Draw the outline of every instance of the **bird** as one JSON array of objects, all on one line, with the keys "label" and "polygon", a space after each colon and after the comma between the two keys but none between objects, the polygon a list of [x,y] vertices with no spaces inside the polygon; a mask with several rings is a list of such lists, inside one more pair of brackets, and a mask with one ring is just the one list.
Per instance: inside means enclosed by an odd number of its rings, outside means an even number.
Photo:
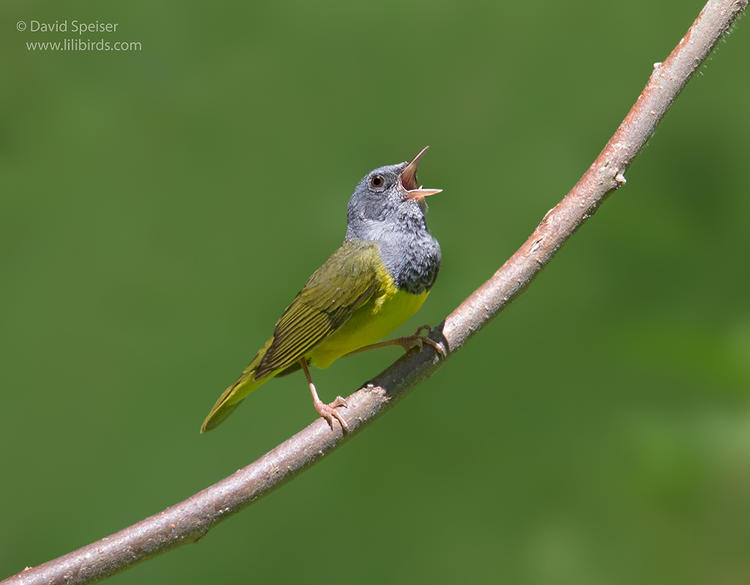
[{"label": "bird", "polygon": [[338,358],[367,350],[399,344],[406,352],[429,343],[443,358],[446,353],[440,344],[427,337],[430,327],[424,324],[412,335],[380,341],[410,318],[424,303],[437,277],[441,262],[441,248],[428,229],[425,216],[427,209],[425,198],[443,190],[423,188],[416,179],[419,161],[427,150],[427,145],[411,161],[378,167],[365,175],[356,186],[348,202],[346,231],[343,243],[309,279],[277,321],[273,333],[235,382],[222,393],[202,424],[201,433],[214,429],[252,392],[272,378],[286,375],[301,369],[304,373],[317,412],[333,428],[335,418],[346,433],[350,428],[338,409],[347,407],[347,401],[340,396],[327,405],[320,399],[310,375],[309,367],[326,368]]}]

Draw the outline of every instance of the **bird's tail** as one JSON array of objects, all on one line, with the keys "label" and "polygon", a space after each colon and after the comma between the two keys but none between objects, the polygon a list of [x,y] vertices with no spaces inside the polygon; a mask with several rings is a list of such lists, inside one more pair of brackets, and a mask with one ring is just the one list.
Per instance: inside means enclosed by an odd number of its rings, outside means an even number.
[{"label": "bird's tail", "polygon": [[271,338],[258,353],[239,378],[223,392],[211,410],[201,426],[201,434],[209,431],[217,426],[236,409],[245,397],[278,373],[276,371],[259,380],[255,380],[255,374],[272,340]]}]

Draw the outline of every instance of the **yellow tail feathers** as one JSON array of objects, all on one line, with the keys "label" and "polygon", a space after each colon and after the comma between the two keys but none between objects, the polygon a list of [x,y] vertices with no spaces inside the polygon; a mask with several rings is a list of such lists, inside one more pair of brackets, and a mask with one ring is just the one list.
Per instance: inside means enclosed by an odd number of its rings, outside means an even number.
[{"label": "yellow tail feathers", "polygon": [[265,380],[255,382],[250,375],[247,379],[240,378],[225,390],[212,408],[201,427],[201,434],[211,430],[217,426],[237,408],[245,396],[262,384]]},{"label": "yellow tail feathers", "polygon": [[211,410],[201,426],[201,434],[209,431],[216,427],[236,409],[244,398],[279,372],[274,372],[259,380],[254,379],[256,371],[273,339],[272,337],[258,353],[239,378],[223,392]]}]

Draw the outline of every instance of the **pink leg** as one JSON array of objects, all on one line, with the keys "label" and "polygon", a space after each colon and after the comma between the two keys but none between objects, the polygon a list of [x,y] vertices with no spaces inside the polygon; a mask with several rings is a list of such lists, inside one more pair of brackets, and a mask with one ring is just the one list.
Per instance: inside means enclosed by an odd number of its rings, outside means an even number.
[{"label": "pink leg", "polygon": [[[445,359],[446,353],[442,345],[426,336],[432,328],[428,325],[421,325],[413,335],[401,337],[372,344],[365,346],[348,353],[343,356],[344,357],[374,349],[396,345],[403,347],[406,352],[415,349],[421,350],[424,343],[432,346],[439,355]],[[421,332],[425,332],[424,336]]]},{"label": "pink leg", "polygon": [[312,381],[307,364],[306,359],[302,358],[300,362],[309,386],[313,399],[316,411],[324,418],[325,418],[333,430],[333,418],[337,419],[341,425],[344,432],[349,432],[349,426],[335,408],[342,406],[347,407],[346,400],[339,395],[332,403],[328,404],[321,401],[318,395],[315,387]]}]

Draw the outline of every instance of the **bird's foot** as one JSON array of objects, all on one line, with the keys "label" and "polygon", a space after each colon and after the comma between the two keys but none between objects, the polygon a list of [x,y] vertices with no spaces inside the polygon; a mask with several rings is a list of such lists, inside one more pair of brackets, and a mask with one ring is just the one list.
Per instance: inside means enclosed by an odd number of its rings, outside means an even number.
[{"label": "bird's foot", "polygon": [[413,335],[402,337],[397,340],[394,340],[402,346],[406,352],[408,352],[413,349],[420,351],[425,343],[431,346],[443,359],[447,356],[445,350],[441,344],[431,339],[427,336],[431,330],[430,325],[421,325]]},{"label": "bird's foot", "polygon": [[316,411],[327,421],[332,430],[334,429],[333,418],[337,419],[341,425],[343,432],[348,434],[349,430],[348,425],[336,409],[337,407],[348,407],[346,400],[342,396],[337,396],[335,400],[329,404],[322,402],[319,397],[315,386],[310,376],[307,360],[303,358],[299,361],[308,383]]},{"label": "bird's foot", "polygon": [[340,423],[342,428],[345,433],[349,433],[349,426],[338,411],[336,409],[340,407],[347,407],[348,405],[345,399],[338,395],[333,402],[327,404],[318,399],[314,399],[314,405],[317,412],[327,421],[333,431],[334,426],[333,419],[335,418]]}]

